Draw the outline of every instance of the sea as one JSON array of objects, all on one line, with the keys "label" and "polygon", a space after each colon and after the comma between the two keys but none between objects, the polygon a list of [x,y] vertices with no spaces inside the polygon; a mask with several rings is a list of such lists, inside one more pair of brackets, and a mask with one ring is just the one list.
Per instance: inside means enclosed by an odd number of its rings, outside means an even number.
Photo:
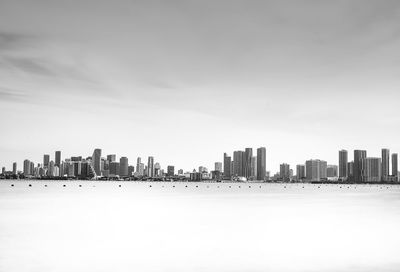
[{"label": "sea", "polygon": [[327,184],[160,182],[52,181],[11,180],[0,180],[0,271],[16,272],[127,271],[304,271],[400,271],[400,185],[361,185]]}]

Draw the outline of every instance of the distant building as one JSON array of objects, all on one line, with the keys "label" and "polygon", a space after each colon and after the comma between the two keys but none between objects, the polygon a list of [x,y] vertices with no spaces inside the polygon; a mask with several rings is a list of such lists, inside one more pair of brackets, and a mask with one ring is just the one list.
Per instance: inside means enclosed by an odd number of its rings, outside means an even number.
[{"label": "distant building", "polygon": [[138,175],[143,176],[144,174],[144,164],[142,169],[141,164],[142,164],[141,161],[141,157],[138,157],[137,159],[136,168],[136,173],[137,171]]},{"label": "distant building", "polygon": [[44,168],[48,168],[49,167],[50,155],[46,154],[43,156],[43,166]]},{"label": "distant building", "polygon": [[129,166],[128,167],[128,176],[131,177],[133,176],[135,171],[135,167],[131,165]]},{"label": "distant building", "polygon": [[226,179],[230,179],[231,177],[231,158],[229,155],[228,157],[226,153],[224,153],[224,178]]},{"label": "distant building", "polygon": [[4,167],[2,167],[2,173],[4,176],[6,172],[6,168]]},{"label": "distant building", "polygon": [[379,182],[381,181],[383,176],[381,172],[382,171],[382,167],[381,158],[364,158],[362,162],[363,166],[363,181],[368,182]]},{"label": "distant building", "polygon": [[184,173],[183,169],[179,169],[178,171],[178,175],[184,175]]},{"label": "distant building", "polygon": [[148,158],[147,173],[148,177],[153,177],[154,175],[154,157],[150,156]]},{"label": "distant building", "polygon": [[266,170],[266,149],[265,147],[261,147],[257,149],[257,180],[263,181],[265,180]]},{"label": "distant building", "polygon": [[243,151],[234,151],[233,156],[234,167],[233,171],[233,175],[236,176],[244,176],[244,158],[245,152]]},{"label": "distant building", "polygon": [[322,160],[308,160],[305,165],[306,169],[306,179],[309,181],[319,181],[326,180],[327,178],[327,162]]},{"label": "distant building", "polygon": [[17,162],[14,162],[13,165],[13,174],[16,175],[18,171],[17,170]]},{"label": "distant building", "polygon": [[128,158],[126,157],[121,157],[120,160],[120,164],[119,175],[122,177],[127,177],[129,175],[128,170],[129,165],[128,160]]},{"label": "distant building", "polygon": [[252,148],[245,148],[245,152],[243,154],[243,176],[247,178],[251,177],[251,161],[253,156],[253,152]]},{"label": "distant building", "polygon": [[305,165],[296,165],[296,178],[299,182],[300,181],[306,178],[305,169]]},{"label": "distant building", "polygon": [[199,166],[199,173],[208,173],[208,169],[207,168],[203,166]]},{"label": "distant building", "polygon": [[222,162],[215,162],[214,166],[215,164],[214,171],[218,171],[222,172]]},{"label": "distant building", "polygon": [[285,163],[284,163],[280,165],[280,172],[279,176],[282,181],[286,182],[290,181],[290,165]]},{"label": "distant building", "polygon": [[348,171],[347,167],[348,161],[348,154],[347,150],[340,150],[339,153],[339,178],[344,179],[346,179],[348,176]]},{"label": "distant building", "polygon": [[253,156],[251,160],[251,177],[255,179],[257,176],[257,157],[255,156]]},{"label": "distant building", "polygon": [[161,167],[159,163],[157,163],[159,162],[155,163],[154,168],[154,176],[158,177],[162,176],[161,169]]},{"label": "distant building", "polygon": [[107,155],[107,161],[110,162],[115,162],[116,160],[116,155],[114,154],[111,154]]},{"label": "distant building", "polygon": [[388,181],[389,174],[390,160],[390,150],[388,149],[382,149],[382,155],[381,168],[382,181]]},{"label": "distant building", "polygon": [[102,150],[100,149],[95,149],[92,156],[92,164],[95,172],[97,176],[101,176],[101,156]]},{"label": "distant building", "polygon": [[120,164],[121,163],[113,161],[115,162],[110,162],[110,166],[109,173],[110,177],[114,177],[118,175],[119,175],[120,171]]},{"label": "distant building", "polygon": [[362,161],[363,159],[367,158],[367,151],[365,150],[354,150],[354,159],[353,174],[353,178],[355,182],[362,182],[363,180],[363,175],[362,177],[363,172],[363,168]]},{"label": "distant building", "polygon": [[60,167],[61,165],[61,151],[55,151],[55,166]]},{"label": "distant building", "polygon": [[[328,165],[327,168],[327,178],[337,178],[338,176],[338,166],[336,165]],[[347,169],[347,165],[346,163],[346,167]]]},{"label": "distant building", "polygon": [[175,175],[174,170],[174,166],[167,166],[167,175],[170,176],[170,177]]},{"label": "distant building", "polygon": [[23,172],[25,176],[27,176],[31,175],[31,163],[30,161],[26,159],[25,161],[24,159],[23,168]]},{"label": "distant building", "polygon": [[398,181],[398,155],[397,153],[393,153],[392,156],[392,175],[395,179],[395,181]]},{"label": "distant building", "polygon": [[352,161],[350,162],[348,162],[347,166],[347,170],[348,180],[354,180],[354,162]]}]

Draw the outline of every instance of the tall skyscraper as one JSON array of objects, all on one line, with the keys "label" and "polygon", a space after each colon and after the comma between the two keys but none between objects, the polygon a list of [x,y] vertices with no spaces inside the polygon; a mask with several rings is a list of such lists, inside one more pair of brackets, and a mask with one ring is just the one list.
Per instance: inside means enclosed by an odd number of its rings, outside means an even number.
[{"label": "tall skyscraper", "polygon": [[382,181],[388,181],[389,172],[390,162],[390,150],[388,149],[382,149],[382,160],[381,164],[382,170],[381,168]]},{"label": "tall skyscraper", "polygon": [[249,178],[251,175],[251,160],[253,156],[253,153],[252,148],[245,148],[245,151],[243,157],[243,176],[246,176],[244,177]]},{"label": "tall skyscraper", "polygon": [[327,162],[322,160],[308,160],[305,165],[306,171],[306,179],[309,181],[319,181],[323,180],[327,178]]},{"label": "tall skyscraper", "polygon": [[100,149],[95,149],[92,156],[92,164],[95,172],[97,176],[101,176],[101,154],[102,150]]},{"label": "tall skyscraper", "polygon": [[306,178],[305,169],[305,165],[296,165],[296,177],[298,181],[300,181]]},{"label": "tall skyscraper", "polygon": [[230,179],[231,177],[231,158],[229,155],[228,157],[226,153],[224,153],[224,178],[226,179]]},{"label": "tall skyscraper", "polygon": [[148,177],[153,177],[154,175],[154,157],[150,156],[148,158],[148,163],[147,168],[148,174],[147,172]]},{"label": "tall skyscraper", "polygon": [[220,162],[215,162],[215,165],[214,170],[217,171],[222,172],[222,163]]},{"label": "tall skyscraper", "polygon": [[142,174],[140,171],[141,157],[139,157],[137,158],[136,171],[137,173],[142,176],[143,175],[143,171]]},{"label": "tall skyscraper", "polygon": [[121,163],[113,161],[115,162],[110,162],[109,169],[110,167],[109,172],[110,176],[114,177],[120,174],[120,164]]},{"label": "tall skyscraper", "polygon": [[46,154],[43,156],[43,166],[44,168],[48,168],[49,167],[50,155]]},{"label": "tall skyscraper", "polygon": [[266,171],[266,149],[265,147],[261,147],[257,149],[257,180],[263,181],[265,179]]},{"label": "tall skyscraper", "polygon": [[367,156],[367,151],[363,150],[354,150],[354,166],[353,173],[354,181],[357,182],[362,182],[363,180],[363,175],[362,177],[363,171],[363,169],[362,160],[366,158]]},{"label": "tall skyscraper", "polygon": [[56,151],[55,154],[55,166],[56,166],[60,167],[61,163],[61,151]]},{"label": "tall skyscraper", "polygon": [[347,170],[348,180],[354,180],[354,162],[352,161],[350,162],[348,162],[347,166]]},{"label": "tall skyscraper", "polygon": [[160,163],[156,162],[154,165],[154,176],[159,177],[160,177],[162,173],[161,172],[161,168]]},{"label": "tall skyscraper", "polygon": [[[334,178],[338,177],[338,166],[336,165],[328,165],[327,168],[327,177],[330,178]],[[347,165],[346,163],[346,167],[347,169]]]},{"label": "tall skyscraper", "polygon": [[115,162],[116,160],[116,155],[114,154],[111,154],[107,155],[107,161],[110,162]]},{"label": "tall skyscraper", "polygon": [[257,157],[255,156],[253,156],[251,160],[251,177],[253,177],[255,179],[257,176]]},{"label": "tall skyscraper", "polygon": [[290,179],[290,165],[285,163],[284,163],[280,165],[280,179],[285,182],[289,181]]},{"label": "tall skyscraper", "polygon": [[24,159],[23,168],[23,172],[25,176],[27,176],[31,175],[31,163],[30,161],[26,159],[25,161]]},{"label": "tall skyscraper", "polygon": [[167,175],[170,176],[174,176],[175,175],[174,170],[174,166],[167,166]]},{"label": "tall skyscraper", "polygon": [[348,154],[347,150],[340,150],[339,153],[339,178],[344,179],[346,179],[348,176],[348,171],[347,167],[348,159]]},{"label": "tall skyscraper", "polygon": [[394,176],[396,181],[398,181],[398,155],[397,153],[393,153],[392,156],[392,176]]},{"label": "tall skyscraper", "polygon": [[244,156],[245,152],[243,151],[234,151],[233,158],[234,166],[233,175],[236,176],[244,176]]},{"label": "tall skyscraper", "polygon": [[381,158],[365,158],[362,160],[363,168],[363,181],[370,182],[378,182],[382,180],[382,176],[383,176],[381,172],[382,168]]},{"label": "tall skyscraper", "polygon": [[128,175],[128,166],[129,168],[128,158],[126,157],[121,157],[120,160],[120,168],[119,175],[122,177],[127,177]]},{"label": "tall skyscraper", "polygon": [[17,162],[14,162],[13,165],[13,174],[16,175],[17,173]]}]

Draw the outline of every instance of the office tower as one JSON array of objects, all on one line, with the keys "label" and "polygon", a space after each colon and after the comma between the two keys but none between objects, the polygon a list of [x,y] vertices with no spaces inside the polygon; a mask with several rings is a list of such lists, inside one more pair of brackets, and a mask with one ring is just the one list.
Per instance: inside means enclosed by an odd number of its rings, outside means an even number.
[{"label": "office tower", "polygon": [[141,157],[138,157],[137,159],[136,168],[136,172],[140,175],[142,176],[143,174],[143,172],[140,172],[141,166],[140,168],[141,161]]},{"label": "office tower", "polygon": [[251,176],[252,178],[256,178],[257,176],[257,165],[256,156],[253,156],[251,160]]},{"label": "office tower", "polygon": [[111,154],[107,155],[107,161],[110,162],[115,162],[116,160],[116,155],[114,154]]},{"label": "office tower", "polygon": [[251,175],[251,162],[253,155],[252,148],[245,148],[245,151],[243,155],[243,176],[247,178],[249,178]]},{"label": "office tower", "polygon": [[126,157],[121,157],[120,160],[120,170],[119,175],[122,177],[127,177],[128,175],[128,169],[129,165],[128,162],[128,158]]},{"label": "office tower", "polygon": [[50,156],[47,154],[46,153],[43,157],[43,167],[45,168],[49,167]]},{"label": "office tower", "polygon": [[30,161],[26,159],[25,161],[24,159],[23,168],[23,172],[25,176],[27,176],[31,175],[31,163]]},{"label": "office tower", "polygon": [[137,169],[137,173],[141,176],[143,176],[145,173],[145,167],[144,163],[140,163],[139,165],[139,169]]},{"label": "office tower", "polygon": [[101,175],[101,154],[102,150],[100,149],[95,149],[92,156],[92,165],[94,169],[96,175],[99,176]]},{"label": "office tower", "polygon": [[2,167],[2,174],[5,175],[6,169],[5,167]]},{"label": "office tower", "polygon": [[148,177],[153,177],[154,175],[154,158],[151,156],[148,157],[147,173]]},{"label": "office tower", "polygon": [[[81,165],[81,173],[80,178],[82,179],[86,179],[90,177],[90,169],[89,165],[87,161],[83,161]],[[61,174],[63,170],[62,169],[62,165],[60,169],[60,174]]]},{"label": "office tower", "polygon": [[280,175],[279,175],[281,180],[285,182],[290,181],[290,166],[291,165],[284,163],[280,165]]},{"label": "office tower", "polygon": [[339,153],[339,178],[344,179],[346,179],[348,176],[348,171],[347,167],[348,159],[348,154],[347,150],[340,150]]},{"label": "office tower", "polygon": [[397,153],[393,153],[392,156],[392,175],[395,179],[395,181],[398,181],[398,155]]},{"label": "office tower", "polygon": [[119,175],[120,171],[120,163],[115,161],[114,162],[110,162],[110,168],[109,172],[110,176],[114,177],[118,175]]},{"label": "office tower", "polygon": [[367,156],[367,151],[363,150],[354,150],[354,166],[353,173],[354,181],[357,182],[362,182],[363,180],[362,174],[363,172],[362,160],[366,158]]},{"label": "office tower", "polygon": [[322,160],[308,160],[305,165],[306,171],[306,179],[309,181],[318,181],[325,180],[327,177],[327,162]]},{"label": "office tower", "polygon": [[354,162],[352,161],[350,162],[348,162],[347,166],[347,170],[348,180],[354,180]]},{"label": "office tower", "polygon": [[266,149],[265,147],[261,147],[257,149],[257,180],[264,181],[266,173]]},{"label": "office tower", "polygon": [[231,176],[231,178],[234,174],[234,162],[232,159],[231,164],[230,170]]},{"label": "office tower", "polygon": [[17,173],[17,162],[14,162],[13,165],[13,174],[16,175]]},{"label": "office tower", "polygon": [[229,155],[228,157],[226,153],[224,153],[224,178],[226,179],[230,179],[231,177],[231,158]]},{"label": "office tower", "polygon": [[135,171],[135,167],[131,165],[129,166],[128,167],[128,175],[129,177],[133,176]]},{"label": "office tower", "polygon": [[159,163],[157,161],[154,165],[154,176],[159,177],[161,176],[161,167]]},{"label": "office tower", "polygon": [[381,168],[382,181],[388,181],[390,160],[390,150],[388,149],[382,149],[382,159],[381,164],[382,170]]},{"label": "office tower", "polygon": [[381,158],[365,158],[362,160],[363,168],[363,181],[370,182],[377,182],[381,181],[383,176],[381,170],[382,172],[382,167]]},{"label": "office tower", "polygon": [[174,176],[175,175],[174,170],[174,166],[167,166],[167,175],[170,176]]},{"label": "office tower", "polygon": [[82,161],[82,156],[73,156],[72,158],[71,156],[71,161],[75,162]]},{"label": "office tower", "polygon": [[222,171],[222,162],[215,162],[215,166],[214,170],[217,171],[223,172]]},{"label": "office tower", "polygon": [[[338,177],[338,166],[334,165],[328,165],[327,168],[327,177],[330,178],[334,178]],[[346,167],[347,169],[347,165],[346,163]]]},{"label": "office tower", "polygon": [[54,161],[50,161],[49,164],[48,169],[47,176],[52,177],[56,176],[55,175],[55,165]]},{"label": "office tower", "polygon": [[200,166],[199,169],[199,173],[208,173],[208,169],[206,167],[202,166]]},{"label": "office tower", "polygon": [[296,165],[296,177],[298,181],[302,180],[306,178],[305,169],[305,165]]},{"label": "office tower", "polygon": [[56,166],[60,167],[61,163],[61,151],[56,151],[55,154],[55,166]]},{"label": "office tower", "polygon": [[236,176],[244,176],[244,162],[245,152],[243,151],[234,151],[233,157],[234,167],[233,175]]}]

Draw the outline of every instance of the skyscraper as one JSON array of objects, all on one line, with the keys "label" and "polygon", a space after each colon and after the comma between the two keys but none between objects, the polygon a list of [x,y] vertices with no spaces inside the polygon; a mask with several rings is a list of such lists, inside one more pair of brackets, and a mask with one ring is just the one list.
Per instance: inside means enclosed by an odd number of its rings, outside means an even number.
[{"label": "skyscraper", "polygon": [[95,172],[97,176],[101,176],[101,154],[102,150],[100,149],[95,149],[92,156],[92,164]]},{"label": "skyscraper", "polygon": [[263,181],[265,179],[266,169],[266,149],[265,147],[261,147],[257,149],[257,180]]},{"label": "skyscraper", "polygon": [[17,173],[17,162],[14,162],[13,165],[13,174],[16,175]]},{"label": "skyscraper", "polygon": [[114,154],[111,154],[107,155],[107,161],[110,162],[115,162],[116,160],[116,155]]},{"label": "skyscraper", "polygon": [[[338,166],[336,165],[328,165],[327,168],[327,177],[330,178],[336,178],[338,175]],[[347,163],[346,166],[347,168]]]},{"label": "skyscraper", "polygon": [[354,150],[354,166],[353,173],[354,181],[357,182],[362,182],[363,180],[362,173],[363,175],[363,169],[362,160],[366,158],[367,156],[367,151],[363,150]]},{"label": "skyscraper", "polygon": [[30,161],[26,159],[25,161],[24,159],[23,168],[23,172],[25,176],[29,176],[31,173],[31,163]]},{"label": "skyscraper", "polygon": [[154,157],[150,156],[149,155],[148,160],[147,172],[148,177],[153,177],[154,175]]},{"label": "skyscraper", "polygon": [[215,171],[219,171],[222,172],[222,163],[220,162],[215,162],[215,166],[214,169]]},{"label": "skyscraper", "polygon": [[244,177],[249,178],[251,175],[251,160],[253,156],[252,149],[253,148],[245,148],[245,151],[243,155],[243,176],[246,176]]},{"label": "skyscraper", "polygon": [[382,149],[382,160],[381,164],[382,170],[381,168],[382,181],[386,181],[388,180],[390,163],[390,150],[388,149]]},{"label": "skyscraper", "polygon": [[362,160],[363,168],[363,181],[370,182],[377,182],[381,181],[382,176],[383,176],[381,172],[382,168],[381,162],[381,158],[365,158]]},{"label": "skyscraper", "polygon": [[306,178],[305,171],[305,165],[296,165],[296,177],[298,181],[300,181]]},{"label": "skyscraper", "polygon": [[280,179],[285,182],[289,181],[290,179],[290,165],[285,163],[284,163],[280,165]]},{"label": "skyscraper", "polygon": [[348,180],[354,180],[354,162],[352,161],[350,162],[348,162],[347,166],[347,170]]},{"label": "skyscraper", "polygon": [[319,181],[323,180],[327,178],[327,162],[322,160],[308,160],[305,165],[306,171],[306,179],[309,181]]},{"label": "skyscraper", "polygon": [[257,176],[257,157],[255,156],[253,156],[251,160],[251,176],[252,178],[256,178]]},{"label": "skyscraper", "polygon": [[119,175],[122,177],[127,177],[128,175],[128,169],[129,165],[128,162],[128,158],[126,157],[121,157],[120,160],[120,164]]},{"label": "skyscraper", "polygon": [[61,163],[61,151],[56,151],[55,154],[55,166],[56,166],[60,167]]},{"label": "skyscraper", "polygon": [[229,155],[228,157],[226,153],[224,153],[224,178],[226,179],[230,179],[231,177],[231,158]]},{"label": "skyscraper", "polygon": [[44,168],[48,168],[49,167],[50,155],[46,154],[43,156],[43,166]]},{"label": "skyscraper", "polygon": [[392,176],[395,177],[395,181],[398,181],[398,155],[397,153],[393,153],[392,156]]},{"label": "skyscraper", "polygon": [[143,172],[140,172],[141,157],[139,157],[137,158],[136,171],[137,173],[142,176],[143,174]]},{"label": "skyscraper", "polygon": [[348,171],[347,167],[348,159],[348,154],[347,150],[340,150],[339,153],[339,178],[344,179],[346,179],[348,176]]},{"label": "skyscraper", "polygon": [[109,173],[111,177],[114,177],[120,174],[120,164],[121,163],[113,161],[115,162],[110,162],[109,169],[110,167]]},{"label": "skyscraper", "polygon": [[167,175],[170,176],[174,176],[175,175],[174,172],[174,166],[167,166]]},{"label": "skyscraper", "polygon": [[236,176],[244,176],[244,156],[245,152],[243,151],[234,151],[233,158],[234,166],[233,175]]}]

